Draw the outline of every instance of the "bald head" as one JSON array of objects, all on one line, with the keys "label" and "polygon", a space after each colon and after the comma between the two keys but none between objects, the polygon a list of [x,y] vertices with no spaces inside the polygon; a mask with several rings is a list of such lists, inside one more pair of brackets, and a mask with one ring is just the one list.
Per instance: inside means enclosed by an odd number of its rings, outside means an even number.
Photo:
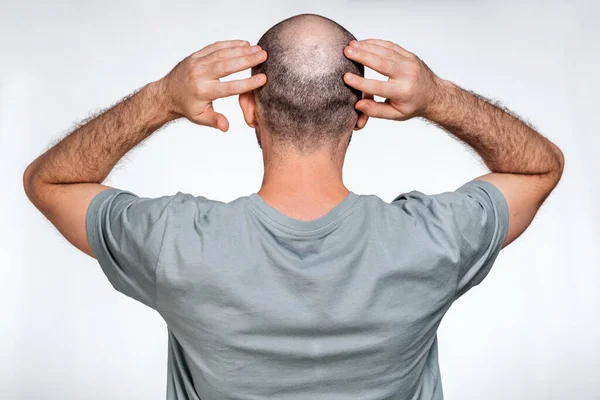
[{"label": "bald head", "polygon": [[348,71],[363,77],[365,67],[345,57],[343,49],[355,37],[343,27],[327,18],[311,14],[302,14],[285,20],[275,25],[264,34],[258,43],[268,54],[267,61],[252,69],[252,74],[265,73],[267,77],[267,83],[255,91],[257,111],[270,133],[276,146],[289,146],[302,153],[310,153],[325,146],[333,148],[337,147],[342,136],[352,130],[356,123],[358,114],[354,107],[356,103],[361,97],[361,93],[345,84],[342,76]]}]

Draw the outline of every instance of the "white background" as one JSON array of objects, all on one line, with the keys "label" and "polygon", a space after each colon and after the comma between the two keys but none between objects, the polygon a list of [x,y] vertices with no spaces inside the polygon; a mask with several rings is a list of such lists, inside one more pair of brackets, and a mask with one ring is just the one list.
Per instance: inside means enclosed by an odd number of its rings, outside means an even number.
[{"label": "white background", "polygon": [[[53,6],[51,2],[3,1],[0,13],[0,154],[3,190],[0,199],[0,369],[0,399],[164,399],[166,385],[167,329],[159,314],[113,290],[95,260],[73,248],[26,198],[22,188],[22,173],[28,164],[78,121],[167,73],[181,58],[217,40],[240,38],[255,42],[275,22],[301,12],[319,13],[340,22],[359,38],[377,37],[394,41],[420,56],[438,75],[507,105],[532,123],[564,151],[567,163],[563,179],[525,234],[501,253],[487,279],[454,304],[439,328],[440,363],[446,399],[600,399],[600,328],[598,283],[600,279],[598,185],[600,139],[597,126],[600,59],[598,1],[399,1],[231,2],[222,0],[209,2],[113,1],[72,1]],[[260,189],[263,161],[253,131],[244,125],[235,97],[218,101],[215,106],[229,117],[232,127],[227,134],[181,121],[156,134],[118,166],[105,183],[146,196],[173,194],[179,190],[227,202]],[[388,202],[402,192],[414,189],[432,194],[453,189],[487,171],[471,152],[441,131],[416,119],[405,123],[371,120],[365,130],[355,133],[345,163],[345,184],[355,193],[376,194]]]}]

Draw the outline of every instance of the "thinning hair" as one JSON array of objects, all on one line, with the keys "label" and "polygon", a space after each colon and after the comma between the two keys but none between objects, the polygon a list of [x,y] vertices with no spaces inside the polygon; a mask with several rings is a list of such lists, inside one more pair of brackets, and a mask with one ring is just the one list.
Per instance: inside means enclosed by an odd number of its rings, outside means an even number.
[{"label": "thinning hair", "polygon": [[267,77],[267,83],[255,91],[257,110],[270,134],[276,147],[290,147],[303,154],[308,154],[325,146],[330,147],[335,151],[343,135],[352,131],[359,116],[354,104],[362,98],[362,93],[346,84],[342,77],[347,71],[364,77],[364,66],[347,58],[343,51],[350,41],[356,39],[350,32],[333,20],[314,14],[301,14],[282,21],[271,28],[261,37],[257,44],[269,54],[266,61],[252,69],[252,75],[264,72]]}]

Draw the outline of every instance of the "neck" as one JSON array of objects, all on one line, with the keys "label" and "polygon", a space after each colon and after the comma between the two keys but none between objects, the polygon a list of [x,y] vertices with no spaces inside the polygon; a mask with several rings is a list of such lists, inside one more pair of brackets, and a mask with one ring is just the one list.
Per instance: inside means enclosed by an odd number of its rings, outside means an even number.
[{"label": "neck", "polygon": [[326,213],[346,198],[350,191],[343,185],[342,175],[343,155],[341,160],[332,160],[329,152],[325,151],[308,155],[286,155],[285,159],[276,162],[269,161],[269,157],[265,157],[265,170],[261,188],[257,193],[269,204],[283,213],[298,219],[314,219]]}]

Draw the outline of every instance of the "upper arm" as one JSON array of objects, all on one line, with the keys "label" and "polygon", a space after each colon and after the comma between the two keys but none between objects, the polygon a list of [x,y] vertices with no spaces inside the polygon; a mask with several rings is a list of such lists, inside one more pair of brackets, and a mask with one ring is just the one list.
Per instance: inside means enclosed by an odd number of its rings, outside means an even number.
[{"label": "upper arm", "polygon": [[79,184],[45,184],[35,189],[34,194],[28,193],[30,200],[67,240],[77,248],[90,256],[95,258],[87,237],[86,228],[86,214],[89,206],[93,198],[99,193],[112,187],[94,183],[81,183]]},{"label": "upper arm", "polygon": [[456,299],[482,281],[491,269],[501,249],[517,238],[530,224],[541,204],[556,184],[547,177],[492,173],[468,182],[456,190],[435,195],[428,195],[415,191],[398,196],[392,203],[403,208],[406,213],[421,221],[432,241],[442,247],[443,251],[456,261]]},{"label": "upper arm", "polygon": [[503,173],[489,173],[476,179],[492,183],[501,192],[504,197],[508,207],[509,222],[507,236],[502,246],[505,247],[521,235],[531,223],[540,207],[558,182],[557,178],[551,175],[530,175]]},{"label": "upper arm", "polygon": [[79,249],[96,258],[103,271],[114,288],[122,293],[156,309],[156,269],[167,225],[169,204],[177,195],[154,198],[139,197],[132,192],[97,184],[68,184],[36,189],[36,205],[57,228],[65,238]]},{"label": "upper arm", "polygon": [[502,194],[493,184],[480,180],[474,180],[463,185],[454,191],[431,195],[415,191],[400,195],[391,203],[402,208],[404,212],[416,220],[416,225],[421,226],[421,232],[430,238],[422,246],[430,246],[433,252],[442,256],[444,260],[443,267],[454,270],[455,299],[480,283],[490,271],[504,243],[508,228],[508,207]]}]

